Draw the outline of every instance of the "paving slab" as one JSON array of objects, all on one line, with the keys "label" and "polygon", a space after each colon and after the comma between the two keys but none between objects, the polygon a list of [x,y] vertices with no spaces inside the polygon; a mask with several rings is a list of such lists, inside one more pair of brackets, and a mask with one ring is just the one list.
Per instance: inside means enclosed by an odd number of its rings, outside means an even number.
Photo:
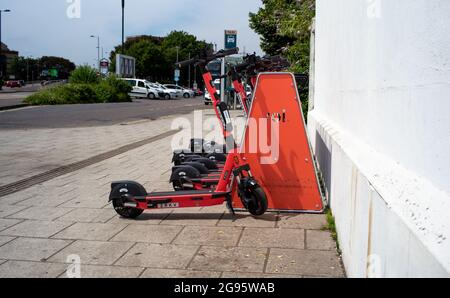
[{"label": "paving slab", "polygon": [[22,220],[8,219],[0,219],[0,231],[4,230],[21,222],[22,222]]},{"label": "paving slab", "polygon": [[17,237],[5,236],[0,236],[0,246],[1,246],[15,239]]},{"label": "paving slab", "polygon": [[184,228],[180,226],[157,226],[135,225],[129,225],[123,230],[113,238],[110,240],[112,241],[139,242],[152,243],[158,244],[171,243],[180,232]]},{"label": "paving slab", "polygon": [[147,268],[141,276],[141,278],[219,278],[222,272],[208,271],[183,270],[169,269],[165,269]]},{"label": "paving slab", "polygon": [[161,223],[166,217],[168,217],[171,211],[167,211],[159,212],[152,211],[150,212],[146,212],[144,213],[136,219],[129,219],[123,218],[117,215],[107,222],[107,223],[114,224],[119,224],[152,225],[157,225]]},{"label": "paving slab", "polygon": [[176,212],[171,214],[160,223],[162,225],[171,225],[192,226],[216,226],[219,220],[223,215],[223,213],[204,213],[201,211],[197,211],[200,213],[182,213]]},{"label": "paving slab", "polygon": [[31,237],[36,238],[48,238],[66,228],[74,223],[63,222],[45,221],[41,221],[27,220],[25,221],[5,230],[0,233],[0,235],[11,236]]},{"label": "paving slab", "polygon": [[105,223],[111,219],[116,216],[116,212],[112,209],[97,209],[83,208],[81,209],[76,209],[61,217],[56,220],[61,221],[74,222],[87,223]]},{"label": "paving slab", "polygon": [[106,241],[113,237],[126,227],[126,224],[113,224],[91,223],[76,223],[68,228],[53,236],[52,238],[59,239],[85,240],[89,240]]},{"label": "paving slab", "polygon": [[110,205],[107,200],[107,197],[99,198],[89,198],[77,196],[77,198],[70,200],[63,204],[58,207],[69,208],[96,208],[100,209]]},{"label": "paving slab", "polygon": [[245,229],[239,243],[239,246],[244,247],[256,247],[279,248],[288,248],[305,249],[305,236],[304,238],[305,231],[301,229],[290,229],[268,228],[245,228]]},{"label": "paving slab", "polygon": [[271,274],[255,273],[235,272],[223,272],[223,273],[220,278],[228,278],[249,279],[265,279],[290,278],[301,278],[303,277],[299,275],[295,275],[275,274]]},{"label": "paving slab", "polygon": [[206,246],[200,249],[191,263],[188,269],[200,270],[215,271],[246,272],[263,273],[265,260],[267,256],[268,250],[264,248],[257,248],[225,247],[227,248]]},{"label": "paving slab", "polygon": [[19,219],[38,220],[47,221],[51,221],[68,213],[74,209],[63,208],[45,207],[31,207],[7,217],[10,218]]},{"label": "paving slab", "polygon": [[226,206],[225,204],[221,204],[223,205],[219,205],[208,207],[204,207],[199,211],[202,213],[208,213],[212,214],[217,213],[221,214],[225,213],[229,213],[229,211]]},{"label": "paving slab", "polygon": [[183,230],[177,237],[174,242],[175,244],[194,245],[222,246],[236,246],[240,236],[242,232],[242,228],[230,227],[210,227],[190,226],[186,226]]},{"label": "paving slab", "polygon": [[63,263],[70,263],[67,258],[72,255],[76,255],[80,257],[81,263],[83,265],[111,265],[135,244],[134,243],[118,242],[85,241],[80,240],[73,243],[49,259],[50,262]]},{"label": "paving slab", "polygon": [[299,215],[291,214],[280,214],[280,218],[277,223],[277,227],[284,228],[294,228],[310,230],[321,230],[327,226],[326,216],[322,214],[297,214]]},{"label": "paving slab", "polygon": [[[119,278],[135,278],[139,277],[144,270],[144,268],[132,267],[108,266],[92,265],[81,265],[80,270],[81,278],[86,278],[90,279],[97,278],[114,278],[112,279]],[[67,274],[63,273],[59,278],[68,278]]]},{"label": "paving slab", "polygon": [[0,266],[0,278],[56,278],[66,270],[67,270],[67,265],[61,264],[57,264],[40,262],[18,261],[8,261]]},{"label": "paving slab", "polygon": [[29,207],[23,206],[19,206],[11,205],[5,202],[1,201],[0,202],[0,218],[5,218],[11,215],[28,208]]},{"label": "paving slab", "polygon": [[69,201],[74,199],[75,194],[59,195],[49,195],[44,193],[40,193],[28,199],[22,200],[16,204],[19,206],[24,206],[45,207],[58,207],[63,204]]},{"label": "paving slab", "polygon": [[316,276],[339,277],[343,277],[343,271],[338,257],[336,252],[332,251],[305,250],[285,249],[271,249],[267,266],[266,273],[295,274],[306,276]]},{"label": "paving slab", "polygon": [[71,241],[49,239],[27,238],[18,238],[0,247],[0,259],[16,260],[33,261],[41,261],[47,259],[71,243]]},{"label": "paving slab", "polygon": [[277,213],[267,213],[262,216],[258,217],[254,217],[249,214],[239,213],[235,215],[229,214],[231,213],[226,213],[219,222],[217,226],[224,226],[247,227],[275,227],[278,217]]},{"label": "paving slab", "polygon": [[[14,194],[12,195],[6,196],[2,198],[0,198],[0,215],[1,217],[5,217],[9,215],[17,212],[21,210],[25,209],[30,206],[28,205],[23,206],[20,203],[26,200],[30,199],[30,196],[26,196]],[[13,206],[20,210],[18,210],[14,211]]]},{"label": "paving slab", "polygon": [[185,269],[199,248],[197,246],[162,244],[156,244],[138,243],[120,259],[114,264],[120,266],[147,267],[165,269]]},{"label": "paving slab", "polygon": [[332,238],[329,231],[308,230],[307,232],[306,230],[306,243],[307,249],[314,250],[327,250],[336,251],[336,244],[334,240]]}]

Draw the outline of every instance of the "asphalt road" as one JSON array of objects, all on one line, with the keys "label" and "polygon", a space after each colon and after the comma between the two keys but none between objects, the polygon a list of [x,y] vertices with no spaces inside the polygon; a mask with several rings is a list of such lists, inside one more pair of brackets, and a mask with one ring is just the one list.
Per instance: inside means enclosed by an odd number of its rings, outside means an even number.
[{"label": "asphalt road", "polygon": [[24,105],[23,100],[33,92],[16,92],[0,91],[0,110],[3,108],[20,105]]},{"label": "asphalt road", "polygon": [[36,107],[28,107],[20,109],[0,112],[0,130],[9,129],[22,129],[55,128],[84,127],[110,125],[126,123],[142,120],[152,120],[169,115],[190,113],[192,111],[205,108],[202,96],[198,98],[171,100],[136,100],[132,103],[97,104],[85,105],[42,106]]}]

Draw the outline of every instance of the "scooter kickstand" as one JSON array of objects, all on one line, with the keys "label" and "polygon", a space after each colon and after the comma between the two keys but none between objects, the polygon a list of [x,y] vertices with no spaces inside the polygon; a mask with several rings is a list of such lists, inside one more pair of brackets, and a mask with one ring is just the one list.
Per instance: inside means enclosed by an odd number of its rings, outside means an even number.
[{"label": "scooter kickstand", "polygon": [[233,216],[233,218],[236,214],[232,204],[232,199],[230,195],[227,196],[226,204],[228,209],[231,213]]}]

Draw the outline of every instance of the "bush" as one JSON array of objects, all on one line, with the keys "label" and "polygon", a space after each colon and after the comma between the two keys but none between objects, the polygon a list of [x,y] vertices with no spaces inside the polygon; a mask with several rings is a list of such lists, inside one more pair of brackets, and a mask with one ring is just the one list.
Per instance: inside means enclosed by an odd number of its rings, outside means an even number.
[{"label": "bush", "polygon": [[105,81],[106,83],[114,88],[115,88],[116,92],[121,93],[129,94],[132,90],[132,87],[126,82],[125,81],[118,78],[114,75],[111,75],[105,79]]},{"label": "bush", "polygon": [[69,80],[70,83],[75,84],[94,84],[99,83],[100,79],[98,75],[96,70],[91,67],[86,65],[87,66],[80,66],[75,69],[71,74]]},{"label": "bush", "polygon": [[52,105],[63,104],[65,103],[63,99],[59,96],[60,93],[58,89],[62,87],[54,87],[56,88],[43,90],[39,92],[27,97],[25,100],[26,103],[33,105]]},{"label": "bush", "polygon": [[28,97],[25,101],[26,102],[33,105],[50,105],[73,104],[105,103],[122,102],[130,102],[131,100],[128,94],[132,88],[127,83],[112,76],[111,76],[96,84],[76,83],[72,83],[43,90]]},{"label": "bush", "polygon": [[60,88],[62,97],[66,102],[68,104],[78,104],[93,103],[97,103],[98,101],[95,90],[92,85],[88,84],[69,84]]}]

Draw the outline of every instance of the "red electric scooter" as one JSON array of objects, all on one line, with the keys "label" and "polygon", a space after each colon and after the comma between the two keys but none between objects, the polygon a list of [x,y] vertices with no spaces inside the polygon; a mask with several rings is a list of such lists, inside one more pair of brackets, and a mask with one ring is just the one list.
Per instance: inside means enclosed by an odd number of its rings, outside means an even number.
[{"label": "red electric scooter", "polygon": [[[186,153],[180,153],[177,158],[178,162],[174,168],[171,176],[170,181],[176,191],[189,190],[195,190],[210,189],[216,186],[220,180],[220,176],[217,171],[221,169],[220,160],[217,164],[207,158],[193,154]],[[243,63],[235,66],[231,66],[227,75],[232,80],[233,86],[239,97],[246,117],[249,115],[250,103],[245,90],[242,80],[243,74],[247,75],[247,79],[251,79],[256,76],[259,71],[276,71],[282,68],[284,69],[290,65],[287,60],[283,59],[278,56],[261,58],[253,54],[245,56]],[[218,155],[209,154],[213,160]],[[216,110],[220,102],[214,106]]]},{"label": "red electric scooter", "polygon": [[213,94],[215,109],[218,116],[223,124],[222,128],[229,150],[225,164],[220,176],[220,180],[214,189],[148,193],[141,184],[131,181],[118,181],[111,184],[112,190],[109,199],[118,214],[126,218],[138,218],[145,210],[175,208],[202,207],[220,205],[226,202],[228,207],[233,214],[232,199],[233,184],[237,183],[237,190],[245,209],[255,216],[263,215],[267,211],[268,203],[266,195],[264,191],[252,176],[250,167],[237,151],[232,131],[231,118],[227,106],[221,103],[214,86],[211,73],[207,70],[206,66],[210,61],[238,53],[239,48],[228,50],[223,50],[213,54],[205,53],[200,57],[179,63],[179,67],[191,65],[199,66],[208,92]]}]

